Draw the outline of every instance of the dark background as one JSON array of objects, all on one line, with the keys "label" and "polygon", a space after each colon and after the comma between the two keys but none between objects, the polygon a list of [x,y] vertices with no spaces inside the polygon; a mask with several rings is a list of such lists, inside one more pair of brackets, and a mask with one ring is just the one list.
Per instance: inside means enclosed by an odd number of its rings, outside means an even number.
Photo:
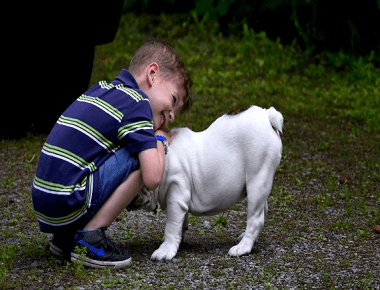
[{"label": "dark background", "polygon": [[[357,1],[293,0],[200,0],[192,1],[164,0],[160,1],[146,0],[117,0],[111,1],[96,0],[92,1],[53,1],[43,4],[29,3],[28,6],[17,7],[13,25],[16,31],[10,33],[13,38],[11,49],[18,54],[8,54],[16,60],[11,62],[9,70],[13,75],[10,82],[17,92],[4,95],[0,123],[0,138],[18,138],[28,134],[49,133],[55,122],[67,107],[87,89],[91,75],[95,46],[111,42],[116,34],[120,16],[124,12],[134,12],[138,15],[143,14],[178,13],[186,17],[191,14],[203,19],[218,21],[222,35],[242,35],[244,24],[256,32],[265,31],[268,37],[275,40],[279,37],[283,44],[296,43],[312,57],[325,51],[334,52],[342,52],[357,58],[361,57],[379,67],[380,63],[380,0]],[[19,48],[24,48],[21,53]]]},{"label": "dark background", "polygon": [[315,53],[327,50],[334,52],[342,50],[346,53],[361,55],[369,54],[371,50],[380,51],[380,0],[357,1],[329,0],[266,0],[262,1],[254,0],[208,0],[186,1],[168,0],[158,1],[146,0],[142,1],[132,0],[126,0],[124,9],[138,13],[157,14],[162,13],[188,13],[195,10],[199,16],[205,16],[211,20],[218,19],[222,33],[227,34],[233,33],[238,34],[242,32],[242,27],[245,23],[256,32],[265,31],[269,37],[275,40],[280,37],[282,43],[287,44],[296,39],[303,48]]}]

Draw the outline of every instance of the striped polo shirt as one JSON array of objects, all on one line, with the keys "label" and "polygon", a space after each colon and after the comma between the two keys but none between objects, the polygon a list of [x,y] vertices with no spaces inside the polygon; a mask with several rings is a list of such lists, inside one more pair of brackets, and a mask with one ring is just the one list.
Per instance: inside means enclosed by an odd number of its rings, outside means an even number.
[{"label": "striped polo shirt", "polygon": [[123,69],[117,78],[111,82],[101,81],[88,90],[69,106],[56,123],[42,149],[32,189],[33,204],[42,232],[54,232],[57,226],[63,226],[68,225],[77,220],[86,213],[91,204],[91,199],[98,186],[98,178],[97,169],[122,146],[126,148],[131,155],[135,155],[144,150],[157,147],[157,142],[154,134],[151,109],[149,99],[139,88],[134,78],[128,71]]}]

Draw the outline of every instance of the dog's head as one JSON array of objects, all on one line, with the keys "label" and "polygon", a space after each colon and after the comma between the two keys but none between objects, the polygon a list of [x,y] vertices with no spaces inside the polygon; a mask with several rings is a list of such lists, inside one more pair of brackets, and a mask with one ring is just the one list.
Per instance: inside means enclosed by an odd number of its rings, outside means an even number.
[{"label": "dog's head", "polygon": [[147,189],[144,185],[127,207],[127,210],[136,210],[143,209],[147,211],[151,211],[156,212],[158,205],[157,190],[157,189],[154,191]]}]

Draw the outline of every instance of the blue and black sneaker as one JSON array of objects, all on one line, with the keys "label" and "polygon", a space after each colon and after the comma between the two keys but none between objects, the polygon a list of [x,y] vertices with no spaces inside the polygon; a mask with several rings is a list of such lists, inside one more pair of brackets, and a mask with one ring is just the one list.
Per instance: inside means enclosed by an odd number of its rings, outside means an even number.
[{"label": "blue and black sneaker", "polygon": [[52,240],[50,244],[50,251],[55,255],[61,258],[68,259],[70,259],[73,242],[74,234],[75,236],[75,231],[69,231],[65,230],[67,231],[59,231],[54,234]]},{"label": "blue and black sneaker", "polygon": [[[86,266],[100,268],[119,268],[130,265],[132,259],[131,259],[130,255],[127,250],[123,249],[123,250],[116,244],[110,240],[106,237],[105,232],[106,228],[102,228],[94,230],[78,230],[74,238],[74,245],[71,254],[71,260],[81,260]],[[85,255],[75,253],[76,246],[85,247],[87,250]]]}]

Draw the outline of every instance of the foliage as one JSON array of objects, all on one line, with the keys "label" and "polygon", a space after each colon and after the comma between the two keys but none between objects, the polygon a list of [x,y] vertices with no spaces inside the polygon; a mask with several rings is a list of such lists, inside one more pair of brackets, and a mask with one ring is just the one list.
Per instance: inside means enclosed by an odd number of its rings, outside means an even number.
[{"label": "foliage", "polygon": [[227,225],[227,218],[225,216],[221,215],[219,216],[216,218],[215,217],[214,223],[216,226],[220,228]]},{"label": "foliage", "polygon": [[168,16],[168,15],[138,17],[129,13],[122,19],[117,38],[113,43],[98,47],[96,54],[95,67],[91,82],[94,83],[102,79],[112,80],[122,68],[127,68],[133,53],[149,35],[167,39],[178,52],[187,66],[194,83],[194,104],[186,120],[180,117],[178,125],[186,125],[195,130],[205,129],[214,119],[230,109],[253,104],[264,107],[274,106],[286,116],[312,116],[316,118],[331,118],[336,121],[358,124],[366,130],[380,131],[379,115],[376,109],[380,107],[379,89],[380,81],[380,71],[372,64],[374,53],[367,57],[357,59],[342,53],[323,53],[311,58],[294,43],[290,45],[281,44],[279,38],[276,42],[268,39],[265,32],[256,33],[247,24],[243,26],[242,37],[231,36],[225,37],[219,31],[219,24],[215,21],[209,21],[207,17],[200,18],[197,14],[192,15],[185,18],[181,15]]},{"label": "foliage", "polygon": [[[379,51],[380,47],[378,30],[380,13],[379,0],[373,0],[358,4],[344,1],[335,1],[333,6],[329,0],[268,0],[262,1],[240,0],[199,0],[183,2],[184,1],[168,0],[159,2],[146,0],[142,1],[125,0],[125,11],[133,11],[139,14],[146,13],[159,15],[161,13],[182,13],[186,15],[195,14],[213,21],[217,19],[223,33],[234,34],[240,34],[243,25],[249,25],[257,31],[266,31],[271,39],[281,38],[282,44],[287,44],[296,39],[301,46],[310,54],[326,50],[333,51],[343,50],[357,56],[369,55],[370,51]],[[380,65],[380,53],[376,57],[376,63]]]}]

